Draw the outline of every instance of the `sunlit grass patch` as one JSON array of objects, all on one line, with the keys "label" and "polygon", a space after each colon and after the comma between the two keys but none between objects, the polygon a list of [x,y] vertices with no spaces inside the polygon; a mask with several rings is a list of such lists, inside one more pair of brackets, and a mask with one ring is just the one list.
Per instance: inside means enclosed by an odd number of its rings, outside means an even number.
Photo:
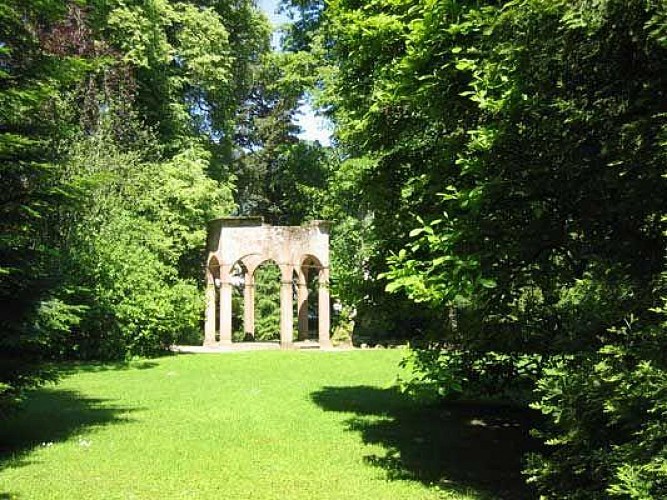
[{"label": "sunlit grass patch", "polygon": [[[442,432],[449,432],[447,446],[462,446],[455,438],[467,424],[465,419],[442,419],[442,410],[422,408],[391,388],[401,354],[397,350],[331,353],[321,352],[251,352],[214,355],[183,355],[127,366],[88,365],[71,368],[60,385],[34,392],[24,412],[0,428],[0,497],[37,499],[118,498],[249,498],[386,499],[475,498],[495,488],[500,492],[507,486],[468,476],[452,468],[458,459],[443,449]],[[493,481],[504,483],[501,477],[492,474]],[[473,468],[476,475],[485,473]]]}]

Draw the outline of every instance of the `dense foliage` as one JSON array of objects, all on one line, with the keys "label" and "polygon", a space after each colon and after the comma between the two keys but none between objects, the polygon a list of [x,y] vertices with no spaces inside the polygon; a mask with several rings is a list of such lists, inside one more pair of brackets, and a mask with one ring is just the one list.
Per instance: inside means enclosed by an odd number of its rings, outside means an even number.
[{"label": "dense foliage", "polygon": [[[418,371],[412,387],[477,397],[510,397],[531,401],[551,422],[540,431],[548,449],[528,463],[527,475],[542,494],[557,498],[591,498],[598,497],[663,498],[667,493],[666,403],[667,360],[664,347],[665,196],[667,52],[667,10],[664,2],[615,0],[604,1],[520,0],[507,2],[479,1],[336,0],[329,2],[291,2],[312,15],[291,37],[295,49],[307,50],[321,61],[321,101],[335,121],[337,138],[348,161],[363,166],[354,179],[358,208],[371,217],[363,236],[373,251],[366,263],[365,295],[360,303],[371,302],[379,318],[392,319],[384,304],[412,319],[412,333],[421,333],[429,348],[414,353],[410,362]],[[377,274],[386,277],[393,300],[377,289]],[[404,295],[421,305],[406,309]]]},{"label": "dense foliage", "polygon": [[[35,6],[29,5],[23,15],[18,9],[18,2],[3,2],[0,12],[0,26],[2,41],[0,49],[0,164],[2,179],[0,265],[2,316],[0,344],[0,411],[17,397],[21,387],[42,380],[47,374],[37,368],[43,341],[31,325],[39,308],[39,300],[47,295],[54,269],[53,260],[54,249],[48,240],[48,220],[57,210],[56,205],[70,201],[73,195],[60,179],[54,160],[54,139],[67,134],[70,124],[61,112],[62,101],[59,97],[59,87],[72,88],[85,70],[85,63],[75,55],[55,63],[55,56],[41,49],[35,26],[28,23],[26,18],[34,20],[36,16]],[[62,14],[57,2],[44,2],[40,14],[43,20],[51,20]]]},{"label": "dense foliage", "polygon": [[197,341],[201,327],[201,263],[206,219],[231,213],[234,208],[231,160],[238,145],[234,138],[236,112],[246,96],[263,54],[269,50],[269,25],[251,1],[109,1],[3,0],[0,4],[0,169],[3,187],[1,259],[3,316],[0,340],[0,411],[19,397],[22,389],[47,378],[40,361],[57,357],[116,358],[160,352],[176,340]]}]

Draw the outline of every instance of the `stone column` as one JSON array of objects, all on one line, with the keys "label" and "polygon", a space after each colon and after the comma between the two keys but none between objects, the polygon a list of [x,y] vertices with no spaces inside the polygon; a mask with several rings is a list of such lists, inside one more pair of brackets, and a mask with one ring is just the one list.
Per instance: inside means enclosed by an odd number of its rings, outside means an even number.
[{"label": "stone column", "polygon": [[254,340],[255,332],[254,290],[255,292],[254,283],[254,277],[251,272],[247,272],[245,277],[244,294],[244,331],[246,336],[251,336]]},{"label": "stone column", "polygon": [[228,345],[232,343],[232,284],[230,280],[230,266],[222,264],[220,268],[220,278],[221,282],[220,291],[220,336],[219,343],[222,345]]},{"label": "stone column", "polygon": [[215,285],[212,281],[212,276],[208,276],[206,288],[206,305],[204,346],[210,346],[215,344],[216,320],[216,294]]},{"label": "stone column", "polygon": [[280,342],[281,348],[290,348],[293,343],[293,308],[292,287],[292,283],[291,279],[286,279],[286,275],[291,277],[291,273],[283,272],[282,274],[280,294]]},{"label": "stone column", "polygon": [[298,340],[307,340],[309,331],[308,310],[308,291],[307,284],[308,272],[307,269],[299,273],[297,300],[298,308]]},{"label": "stone column", "polygon": [[325,348],[331,346],[330,337],[330,306],[329,283],[329,268],[322,268],[319,273],[318,300],[318,336],[320,347]]}]

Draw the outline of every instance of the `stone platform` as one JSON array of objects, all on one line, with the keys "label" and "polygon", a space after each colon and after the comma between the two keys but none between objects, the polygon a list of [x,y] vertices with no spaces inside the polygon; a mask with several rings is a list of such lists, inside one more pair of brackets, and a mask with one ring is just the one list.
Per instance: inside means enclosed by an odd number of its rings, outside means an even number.
[{"label": "stone platform", "polygon": [[[280,343],[276,341],[272,342],[238,342],[224,345],[202,346],[193,346],[175,345],[171,347],[171,351],[179,353],[220,353],[248,351],[267,350],[280,350]],[[318,342],[310,341],[296,341],[292,344],[294,350],[319,350],[334,351],[347,350],[351,348],[333,347],[321,348]]]}]

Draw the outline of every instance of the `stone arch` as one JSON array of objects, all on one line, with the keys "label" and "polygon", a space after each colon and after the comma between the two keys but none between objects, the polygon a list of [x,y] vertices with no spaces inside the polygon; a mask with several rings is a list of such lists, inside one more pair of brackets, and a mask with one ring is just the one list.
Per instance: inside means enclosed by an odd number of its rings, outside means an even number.
[{"label": "stone arch", "polygon": [[206,270],[206,275],[207,283],[209,282],[214,283],[214,279],[219,279],[219,275],[220,263],[215,255],[210,255],[207,261]]},{"label": "stone arch", "polygon": [[324,267],[322,263],[319,258],[315,255],[309,254],[305,254],[300,257],[299,261],[301,266],[311,266]]},{"label": "stone arch", "polygon": [[254,270],[258,267],[264,262],[272,259],[268,259],[257,253],[248,253],[250,254],[245,254],[235,259],[235,263],[241,263],[247,270],[249,275],[254,275]]},{"label": "stone arch", "polygon": [[[232,268],[240,262],[245,266],[244,321],[246,333],[254,332],[254,272],[261,264],[269,260],[276,262],[281,271],[280,300],[281,305],[280,340],[282,347],[289,347],[293,340],[293,300],[294,274],[296,274],[297,292],[305,274],[312,266],[317,268],[319,281],[328,285],[320,287],[318,298],[319,321],[318,328],[318,337],[321,346],[329,346],[329,294],[328,290],[329,268],[329,224],[323,221],[315,221],[302,226],[273,226],[266,224],[258,217],[216,219],[208,224],[208,241],[209,263],[214,255],[220,264],[220,344],[231,343],[231,291],[233,275]],[[301,306],[302,295],[297,294],[297,309]],[[207,313],[206,333],[210,330],[210,319]],[[211,343],[211,335],[205,335],[205,343]],[[246,303],[252,306],[252,318],[250,314],[251,308]],[[211,297],[207,295],[208,302]]]},{"label": "stone arch", "polygon": [[329,270],[316,255],[308,254],[304,254],[299,259],[299,278],[298,311],[299,339],[307,339],[309,335],[309,292],[308,288],[309,280],[316,272],[317,284],[317,317],[318,321],[317,328],[319,341],[324,342],[328,341],[330,317],[329,274]]},{"label": "stone arch", "polygon": [[247,301],[246,293],[247,287],[245,286],[248,278],[248,268],[242,260],[237,260],[230,268],[230,280],[232,292],[232,334],[235,340],[253,340],[246,338],[245,332],[248,330],[245,311],[245,304]]},{"label": "stone arch", "polygon": [[252,254],[248,254],[237,259],[232,266],[232,271],[236,268],[240,269],[242,273],[243,299],[243,318],[242,322],[243,334],[243,341],[254,340],[255,334],[255,316],[254,311],[255,289],[254,272],[257,266],[255,261],[259,256]]},{"label": "stone arch", "polygon": [[[280,293],[282,280],[282,271],[279,264],[275,259],[269,258],[257,262],[254,268],[252,278],[256,295],[253,298],[253,306],[252,313],[258,316],[254,326],[253,336],[267,341],[266,334],[272,335],[280,331],[281,325],[280,316],[280,304],[281,298]],[[278,317],[272,318],[275,322],[269,320],[268,316],[272,316],[278,312]],[[254,301],[256,296],[257,302]]]}]

